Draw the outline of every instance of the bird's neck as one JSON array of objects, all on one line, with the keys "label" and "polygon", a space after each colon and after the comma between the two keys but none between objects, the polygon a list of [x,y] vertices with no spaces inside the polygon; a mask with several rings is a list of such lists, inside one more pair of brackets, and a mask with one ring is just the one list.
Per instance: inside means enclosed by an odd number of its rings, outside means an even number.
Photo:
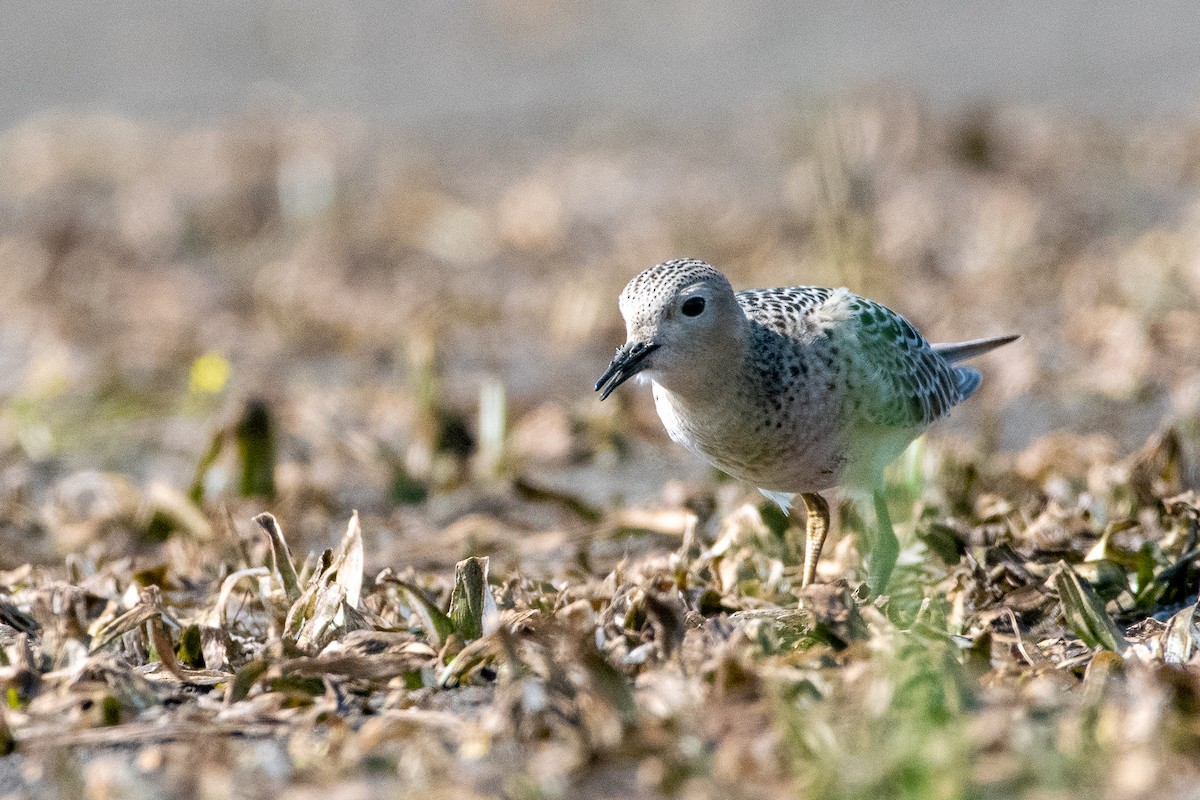
[{"label": "bird's neck", "polygon": [[688,378],[664,383],[655,378],[654,395],[656,409],[671,439],[705,458],[730,474],[750,479],[739,466],[746,462],[745,454],[761,444],[747,440],[751,427],[746,424],[753,411],[748,406],[749,397],[737,389],[750,383],[745,377],[746,360],[744,356],[732,355],[722,363],[715,359],[690,372]]},{"label": "bird's neck", "polygon": [[654,381],[671,394],[676,405],[698,409],[737,404],[736,390],[743,382],[737,378],[748,369],[747,348],[741,326],[732,327],[728,336],[712,342],[702,350],[703,356],[689,361],[685,367],[653,376]]}]

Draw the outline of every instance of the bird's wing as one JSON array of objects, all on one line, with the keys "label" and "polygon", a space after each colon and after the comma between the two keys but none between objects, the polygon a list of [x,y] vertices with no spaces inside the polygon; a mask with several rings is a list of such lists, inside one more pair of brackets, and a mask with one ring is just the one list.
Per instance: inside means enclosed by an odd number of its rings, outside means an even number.
[{"label": "bird's wing", "polygon": [[746,315],[775,334],[792,340],[800,349],[829,356],[828,368],[841,372],[846,385],[848,410],[860,419],[882,426],[903,428],[922,427],[943,416],[978,383],[978,373],[965,368],[955,368],[902,316],[882,305],[846,290],[815,287],[795,287],[776,289],[745,290],[735,294]]},{"label": "bird's wing", "polygon": [[846,292],[844,321],[829,328],[828,334],[833,342],[848,350],[848,400],[867,421],[887,427],[907,427],[924,426],[944,416],[965,397],[964,390],[973,380],[978,383],[978,373],[950,365],[905,318],[881,304]]}]

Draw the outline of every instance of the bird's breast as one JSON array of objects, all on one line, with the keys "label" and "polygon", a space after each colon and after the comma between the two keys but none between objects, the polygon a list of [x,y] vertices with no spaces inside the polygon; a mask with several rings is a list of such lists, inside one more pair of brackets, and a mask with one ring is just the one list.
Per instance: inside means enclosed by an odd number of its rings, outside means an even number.
[{"label": "bird's breast", "polygon": [[765,404],[742,397],[725,398],[715,391],[711,396],[690,402],[655,382],[653,389],[656,409],[670,438],[729,474],[761,488],[791,492],[820,490],[837,485],[845,458],[844,438],[840,428],[840,415],[822,413],[822,409],[771,401]]}]

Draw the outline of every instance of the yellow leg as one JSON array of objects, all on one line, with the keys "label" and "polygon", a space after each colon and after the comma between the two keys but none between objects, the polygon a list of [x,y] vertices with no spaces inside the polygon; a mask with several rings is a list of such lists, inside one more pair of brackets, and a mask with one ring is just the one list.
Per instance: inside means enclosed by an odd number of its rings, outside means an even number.
[{"label": "yellow leg", "polygon": [[815,578],[817,566],[828,530],[830,517],[828,504],[819,493],[802,493],[801,497],[806,508],[806,536],[802,586],[808,586]]}]

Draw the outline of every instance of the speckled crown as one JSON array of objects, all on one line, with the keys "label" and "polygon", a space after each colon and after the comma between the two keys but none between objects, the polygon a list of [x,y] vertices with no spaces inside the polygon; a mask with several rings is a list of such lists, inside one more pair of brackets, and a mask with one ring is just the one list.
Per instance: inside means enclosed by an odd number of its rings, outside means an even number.
[{"label": "speckled crown", "polygon": [[713,281],[723,284],[732,292],[732,288],[723,274],[707,263],[698,259],[684,258],[661,263],[644,271],[632,279],[622,291],[619,302],[623,312],[634,302],[643,307],[658,307],[676,295],[682,288],[703,281]]}]

